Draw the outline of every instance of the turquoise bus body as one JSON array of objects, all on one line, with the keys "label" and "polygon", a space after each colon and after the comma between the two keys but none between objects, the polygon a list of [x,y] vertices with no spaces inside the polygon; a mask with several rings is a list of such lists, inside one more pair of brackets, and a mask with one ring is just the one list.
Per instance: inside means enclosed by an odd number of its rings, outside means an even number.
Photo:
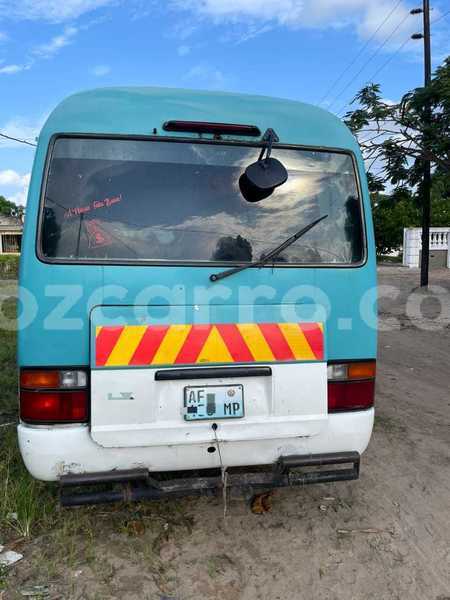
[{"label": "turquoise bus body", "polygon": [[[221,312],[221,322],[237,322],[239,305],[238,292],[240,287],[272,286],[275,290],[270,298],[263,294],[253,300],[255,322],[277,322],[283,320],[278,312],[285,302],[290,303],[290,290],[296,286],[305,286],[291,302],[300,320],[325,320],[328,361],[376,358],[376,257],[369,196],[362,157],[356,139],[337,117],[317,107],[294,101],[258,96],[212,92],[151,88],[110,88],[79,93],[63,101],[49,117],[39,137],[30,184],[20,266],[20,300],[18,362],[20,367],[71,365],[90,365],[89,313],[97,305],[132,306],[138,293],[147,285],[158,284],[170,288],[172,297],[161,300],[155,308],[160,317],[171,304],[194,308],[193,289],[203,286],[211,304],[229,308]],[[164,136],[163,123],[170,119],[232,123],[246,123],[258,126],[263,133],[269,126],[276,131],[282,144],[351,152],[355,160],[364,210],[366,248],[364,264],[339,268],[331,266],[247,269],[224,281],[229,291],[227,298],[214,296],[218,284],[209,282],[209,275],[217,271],[217,266],[104,265],[96,264],[49,264],[38,259],[37,245],[40,199],[45,174],[46,158],[52,138],[59,134],[95,134],[151,136]],[[199,139],[197,134],[171,133],[171,137]],[[193,315],[183,315],[183,322],[189,322]],[[59,286],[73,286],[69,292]]]}]

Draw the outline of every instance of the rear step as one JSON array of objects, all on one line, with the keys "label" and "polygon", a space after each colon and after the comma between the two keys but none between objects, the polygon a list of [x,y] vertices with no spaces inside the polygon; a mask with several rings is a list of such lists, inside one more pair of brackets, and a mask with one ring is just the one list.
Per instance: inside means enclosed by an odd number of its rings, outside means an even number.
[{"label": "rear step", "polygon": [[[186,476],[162,480],[159,473],[150,474],[145,468],[132,470],[65,475],[60,478],[61,489],[60,499],[62,506],[75,506],[108,503],[150,500],[157,500],[168,497],[177,497],[193,495],[210,495],[222,488],[222,477],[220,473],[209,476]],[[337,453],[302,456],[282,456],[273,466],[265,467],[229,468],[227,472],[226,486],[230,488],[234,487],[269,488],[297,486],[319,483],[354,480],[359,478],[360,456],[358,452],[343,452]],[[122,484],[122,488],[82,491],[73,491],[74,487],[93,486],[99,485],[103,488],[105,484]],[[344,468],[320,470],[319,467],[349,465]],[[182,475],[187,475],[190,471],[185,471]],[[303,469],[300,473],[294,469]]]}]

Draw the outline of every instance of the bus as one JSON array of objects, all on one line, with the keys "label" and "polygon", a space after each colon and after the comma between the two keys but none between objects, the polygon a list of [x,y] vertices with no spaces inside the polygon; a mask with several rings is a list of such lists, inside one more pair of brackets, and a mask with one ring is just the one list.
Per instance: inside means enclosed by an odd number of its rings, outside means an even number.
[{"label": "bus", "polygon": [[364,165],[356,139],[339,119],[321,108],[295,101],[252,95],[156,88],[105,88],[78,93],[62,101],[49,117],[39,136],[29,191],[20,262],[18,340],[20,411],[18,438],[23,461],[33,478],[59,482],[63,506],[209,493],[244,485],[256,490],[358,479],[361,456],[370,441],[373,426],[376,364],[376,257],[370,203]]}]

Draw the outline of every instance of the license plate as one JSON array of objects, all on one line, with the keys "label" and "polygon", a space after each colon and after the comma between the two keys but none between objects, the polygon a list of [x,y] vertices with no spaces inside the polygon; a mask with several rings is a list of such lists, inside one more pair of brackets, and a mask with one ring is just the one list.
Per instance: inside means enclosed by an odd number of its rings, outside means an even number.
[{"label": "license plate", "polygon": [[240,418],[244,417],[243,385],[229,385],[227,386],[189,386],[184,388],[184,418],[188,421],[215,419]]}]

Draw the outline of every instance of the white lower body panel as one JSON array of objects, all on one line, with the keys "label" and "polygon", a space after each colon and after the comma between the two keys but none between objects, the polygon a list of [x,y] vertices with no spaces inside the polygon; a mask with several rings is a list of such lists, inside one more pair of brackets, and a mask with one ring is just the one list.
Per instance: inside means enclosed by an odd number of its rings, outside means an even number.
[{"label": "white lower body panel", "polygon": [[[57,481],[61,475],[69,473],[82,473],[141,468],[146,468],[152,471],[188,470],[220,467],[219,452],[208,452],[208,448],[216,446],[213,435],[206,443],[198,443],[133,447],[106,447],[98,445],[92,438],[88,425],[59,426],[29,426],[21,423],[18,427],[19,445],[23,459],[28,470],[35,478],[46,481]],[[294,436],[246,441],[220,441],[222,459],[225,466],[245,466],[274,463],[280,456],[295,455],[304,455],[350,451],[364,452],[369,442],[373,427],[374,409],[363,411],[329,414],[319,434],[304,437]]]},{"label": "white lower body panel", "polygon": [[[220,420],[218,436],[225,441],[234,442],[264,440],[316,435],[326,428],[328,418],[327,405],[327,364],[323,362],[270,364],[272,375],[268,377],[194,379],[177,381],[155,381],[154,369],[100,369],[91,371],[91,434],[94,441],[107,448],[146,446],[154,447],[208,443],[212,435],[211,427],[214,420],[196,421],[185,421],[183,403],[185,386],[211,386],[242,385],[245,405],[245,418]],[[122,392],[126,399],[121,399]]]}]

